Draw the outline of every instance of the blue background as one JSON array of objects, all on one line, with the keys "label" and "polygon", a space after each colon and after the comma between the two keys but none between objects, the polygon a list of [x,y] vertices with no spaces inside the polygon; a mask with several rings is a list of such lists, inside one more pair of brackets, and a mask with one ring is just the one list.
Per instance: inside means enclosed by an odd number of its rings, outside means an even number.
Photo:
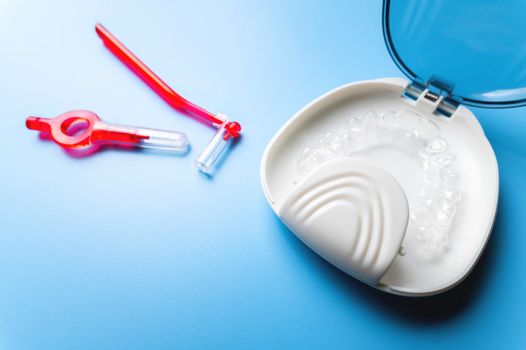
[{"label": "blue background", "polygon": [[[526,347],[525,221],[524,216],[526,149],[524,109],[502,110],[474,109],[496,151],[501,173],[500,205],[493,235],[478,266],[463,284],[443,295],[422,299],[410,299],[379,293],[336,270],[300,243],[275,217],[259,189],[259,161],[267,141],[294,112],[325,91],[352,81],[401,75],[389,56],[381,32],[381,1],[211,1],[133,1],[52,2],[0,0],[0,57],[1,163],[0,184],[0,349],[117,349],[377,347],[441,349],[450,348]],[[186,131],[194,148],[186,157],[109,149],[82,159],[69,157],[54,144],[25,129],[24,120],[29,115],[52,117],[65,111],[80,108],[94,111],[107,121]],[[93,31],[99,20],[181,94],[212,111],[230,114],[244,126],[244,136],[212,180],[199,175],[192,163],[213,135],[213,131],[173,111],[105,49]]]}]

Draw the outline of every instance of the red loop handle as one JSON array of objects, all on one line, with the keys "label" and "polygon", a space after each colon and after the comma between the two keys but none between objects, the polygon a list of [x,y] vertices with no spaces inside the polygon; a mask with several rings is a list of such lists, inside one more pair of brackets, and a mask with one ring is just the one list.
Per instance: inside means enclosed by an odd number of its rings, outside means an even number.
[{"label": "red loop handle", "polygon": [[[84,110],[75,110],[64,113],[54,118],[27,117],[26,122],[27,128],[50,134],[51,138],[58,144],[64,148],[73,149],[89,147],[99,142],[112,142],[133,144],[137,144],[144,140],[150,136],[138,134],[133,128],[113,126],[103,123],[95,113]],[[84,127],[77,133],[71,135],[70,133],[72,127],[80,123],[84,123]]]}]

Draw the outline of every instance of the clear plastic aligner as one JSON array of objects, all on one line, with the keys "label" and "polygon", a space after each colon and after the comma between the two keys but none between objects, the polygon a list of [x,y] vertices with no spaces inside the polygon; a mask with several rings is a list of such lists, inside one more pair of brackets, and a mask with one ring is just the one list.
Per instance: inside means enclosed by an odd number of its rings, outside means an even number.
[{"label": "clear plastic aligner", "polygon": [[411,211],[410,231],[414,231],[422,249],[434,257],[439,256],[448,246],[449,234],[456,212],[456,206],[461,199],[461,194],[458,189],[459,175],[452,167],[456,159],[454,155],[448,152],[448,143],[441,135],[440,129],[435,123],[412,111],[404,110],[398,112],[394,111],[386,111],[380,114],[373,111],[369,112],[362,116],[351,116],[346,123],[345,129],[340,132],[329,132],[322,136],[315,146],[306,148],[297,156],[297,167],[299,179],[323,163],[333,158],[349,156],[358,151],[375,145],[393,142],[402,142],[414,147],[422,161],[423,172],[421,188],[415,202],[417,203]]}]

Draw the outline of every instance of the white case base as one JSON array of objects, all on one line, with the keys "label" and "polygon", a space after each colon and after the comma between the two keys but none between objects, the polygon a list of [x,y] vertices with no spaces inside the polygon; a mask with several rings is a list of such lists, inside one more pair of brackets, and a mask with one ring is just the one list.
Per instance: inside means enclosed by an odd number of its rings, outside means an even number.
[{"label": "white case base", "polygon": [[[478,122],[469,109],[460,106],[450,118],[434,114],[436,104],[424,98],[414,101],[401,97],[408,81],[398,78],[388,78],[371,81],[357,82],[336,89],[320,97],[301,110],[286,123],[271,140],[263,155],[261,163],[261,182],[264,193],[273,210],[295,234],[326,259],[344,271],[365,282],[389,293],[411,296],[424,296],[444,292],[459,283],[467,276],[478,260],[489,238],[496,211],[498,196],[498,168],[494,153]],[[354,214],[336,205],[328,205],[337,209],[325,214],[326,218],[316,223],[316,232],[310,232],[307,223],[302,221],[302,216],[292,210],[292,199],[304,180],[309,182],[310,175],[298,183],[296,177],[296,158],[304,148],[325,133],[339,129],[351,115],[362,115],[372,110],[405,110],[415,110],[439,126],[442,137],[447,140],[450,150],[456,157],[455,168],[460,172],[462,197],[449,237],[449,247],[438,259],[432,258],[420,248],[414,234],[401,229],[403,221],[407,219],[407,210],[400,209],[394,218],[382,217],[381,222],[387,229],[379,245],[387,247],[381,255],[382,264],[369,269],[360,259],[342,259],[343,254],[337,243],[340,239],[342,246],[349,245],[356,233],[352,223],[342,226],[337,223],[351,222]],[[385,147],[358,155],[356,166],[360,167],[360,159],[365,164],[361,170],[380,182],[378,189],[390,189],[385,192],[392,204],[386,204],[391,210],[406,197],[410,207],[418,191],[423,169],[400,149]],[[315,175],[319,170],[312,171],[316,179],[331,178],[331,170],[336,175],[343,171],[339,162],[322,165],[322,174]],[[402,246],[405,254],[396,254]],[[397,186],[403,191],[402,196],[396,190]],[[350,226],[346,235],[344,226]]]}]

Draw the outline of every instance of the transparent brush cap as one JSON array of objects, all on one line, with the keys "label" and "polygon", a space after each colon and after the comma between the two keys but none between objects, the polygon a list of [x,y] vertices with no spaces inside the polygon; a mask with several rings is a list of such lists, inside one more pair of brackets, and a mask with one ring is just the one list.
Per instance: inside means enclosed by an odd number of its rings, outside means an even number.
[{"label": "transparent brush cap", "polygon": [[384,0],[383,22],[385,39],[391,55],[398,66],[410,79],[423,83],[435,80],[445,91],[451,89],[451,94],[458,102],[469,105],[494,108],[526,105],[526,21],[524,17],[526,10],[526,1],[520,0],[501,1],[493,0],[482,1],[478,0],[435,1],[429,0]]}]

